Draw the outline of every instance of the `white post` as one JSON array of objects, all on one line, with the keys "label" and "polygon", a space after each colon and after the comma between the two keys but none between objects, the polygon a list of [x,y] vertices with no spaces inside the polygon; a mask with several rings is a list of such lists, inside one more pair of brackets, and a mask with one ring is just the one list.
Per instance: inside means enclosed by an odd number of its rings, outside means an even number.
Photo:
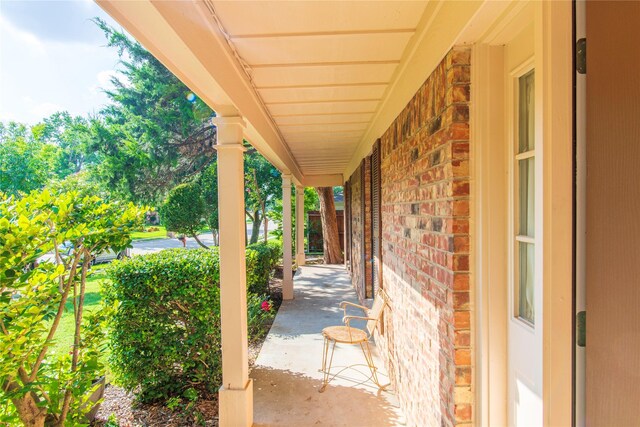
[{"label": "white post", "polygon": [[283,300],[290,300],[294,298],[293,291],[292,264],[292,223],[291,200],[291,175],[282,173],[282,186],[283,196],[282,200],[283,206],[283,287]]},{"label": "white post", "polygon": [[304,206],[304,186],[296,186],[296,261],[299,267],[305,264],[304,239],[305,209]]},{"label": "white post", "polygon": [[212,120],[217,128],[217,149],[219,225],[220,281],[222,360],[223,384],[219,391],[219,417],[221,426],[251,426],[253,422],[253,386],[248,374],[247,308],[246,299],[245,237],[246,233],[244,201],[243,134],[245,124],[242,117],[217,117]]}]

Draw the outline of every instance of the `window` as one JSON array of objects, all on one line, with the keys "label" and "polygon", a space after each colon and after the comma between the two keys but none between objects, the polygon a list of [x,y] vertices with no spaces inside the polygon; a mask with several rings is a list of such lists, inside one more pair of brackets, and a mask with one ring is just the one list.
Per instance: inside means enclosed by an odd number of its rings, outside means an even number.
[{"label": "window", "polygon": [[518,78],[518,86],[517,139],[516,143],[517,153],[515,157],[516,165],[515,177],[516,181],[515,232],[515,260],[516,264],[515,285],[516,304],[515,311],[516,316],[532,324],[535,324],[534,293],[535,247],[534,233],[535,225],[535,143],[534,72],[533,70]]}]

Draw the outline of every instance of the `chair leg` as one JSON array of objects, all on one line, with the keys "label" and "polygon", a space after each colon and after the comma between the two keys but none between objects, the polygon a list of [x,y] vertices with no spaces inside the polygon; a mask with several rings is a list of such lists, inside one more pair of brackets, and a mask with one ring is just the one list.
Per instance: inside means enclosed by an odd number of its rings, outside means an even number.
[{"label": "chair leg", "polygon": [[363,341],[360,345],[364,355],[369,368],[372,374],[372,378],[374,382],[379,388],[379,389],[383,390],[389,385],[384,385],[384,386],[380,384],[377,375],[377,369],[374,362],[370,349],[368,341]]},{"label": "chair leg", "polygon": [[333,341],[333,345],[331,350],[331,354],[329,358],[329,363],[327,368],[327,359],[331,342],[330,340],[325,337],[324,342],[323,356],[322,361],[323,381],[322,385],[319,391],[320,393],[324,392],[328,384],[333,357],[335,349],[336,343],[337,342]]}]

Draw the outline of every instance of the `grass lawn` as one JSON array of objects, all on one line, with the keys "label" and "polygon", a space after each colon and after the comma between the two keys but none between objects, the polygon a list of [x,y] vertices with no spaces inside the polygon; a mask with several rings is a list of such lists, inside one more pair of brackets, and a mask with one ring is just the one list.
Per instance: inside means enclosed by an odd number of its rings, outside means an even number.
[{"label": "grass lawn", "polygon": [[[133,240],[151,240],[156,239],[167,238],[167,232],[165,226],[153,226],[159,230],[151,232],[142,231],[134,232],[131,235]],[[210,228],[204,228],[200,230],[199,229],[198,234],[201,234],[210,232]],[[150,226],[146,228],[151,228]]]},{"label": "grass lawn", "polygon": [[[73,343],[73,337],[75,325],[74,323],[73,306],[72,302],[67,302],[65,311],[60,321],[56,335],[56,341],[54,346],[49,350],[51,354],[61,354],[71,351]],[[101,283],[109,280],[104,271],[105,265],[98,265],[93,267],[87,279],[85,293],[85,299],[84,312],[83,316],[96,309],[100,306],[101,295],[100,291]]]},{"label": "grass lawn", "polygon": [[132,233],[132,240],[144,240],[153,239],[166,238],[167,236],[165,227],[161,226],[153,226],[159,230],[150,232],[142,231]]}]

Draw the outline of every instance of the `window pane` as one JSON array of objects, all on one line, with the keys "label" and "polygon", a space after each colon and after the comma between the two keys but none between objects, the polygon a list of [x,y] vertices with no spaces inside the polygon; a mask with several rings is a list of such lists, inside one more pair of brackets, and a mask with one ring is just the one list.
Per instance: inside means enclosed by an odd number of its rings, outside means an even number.
[{"label": "window pane", "polygon": [[535,99],[534,88],[534,72],[533,70],[519,78],[519,137],[518,152],[521,153],[533,150],[535,146],[535,112],[534,103]]},{"label": "window pane", "polygon": [[519,248],[519,272],[518,313],[519,317],[524,319],[533,324],[535,315],[534,308],[534,245],[529,243],[518,242]]},{"label": "window pane", "polygon": [[534,207],[535,195],[534,187],[535,181],[535,170],[534,157],[518,161],[519,177],[519,230],[518,234],[524,236],[534,237],[535,218],[534,213],[535,205]]}]

